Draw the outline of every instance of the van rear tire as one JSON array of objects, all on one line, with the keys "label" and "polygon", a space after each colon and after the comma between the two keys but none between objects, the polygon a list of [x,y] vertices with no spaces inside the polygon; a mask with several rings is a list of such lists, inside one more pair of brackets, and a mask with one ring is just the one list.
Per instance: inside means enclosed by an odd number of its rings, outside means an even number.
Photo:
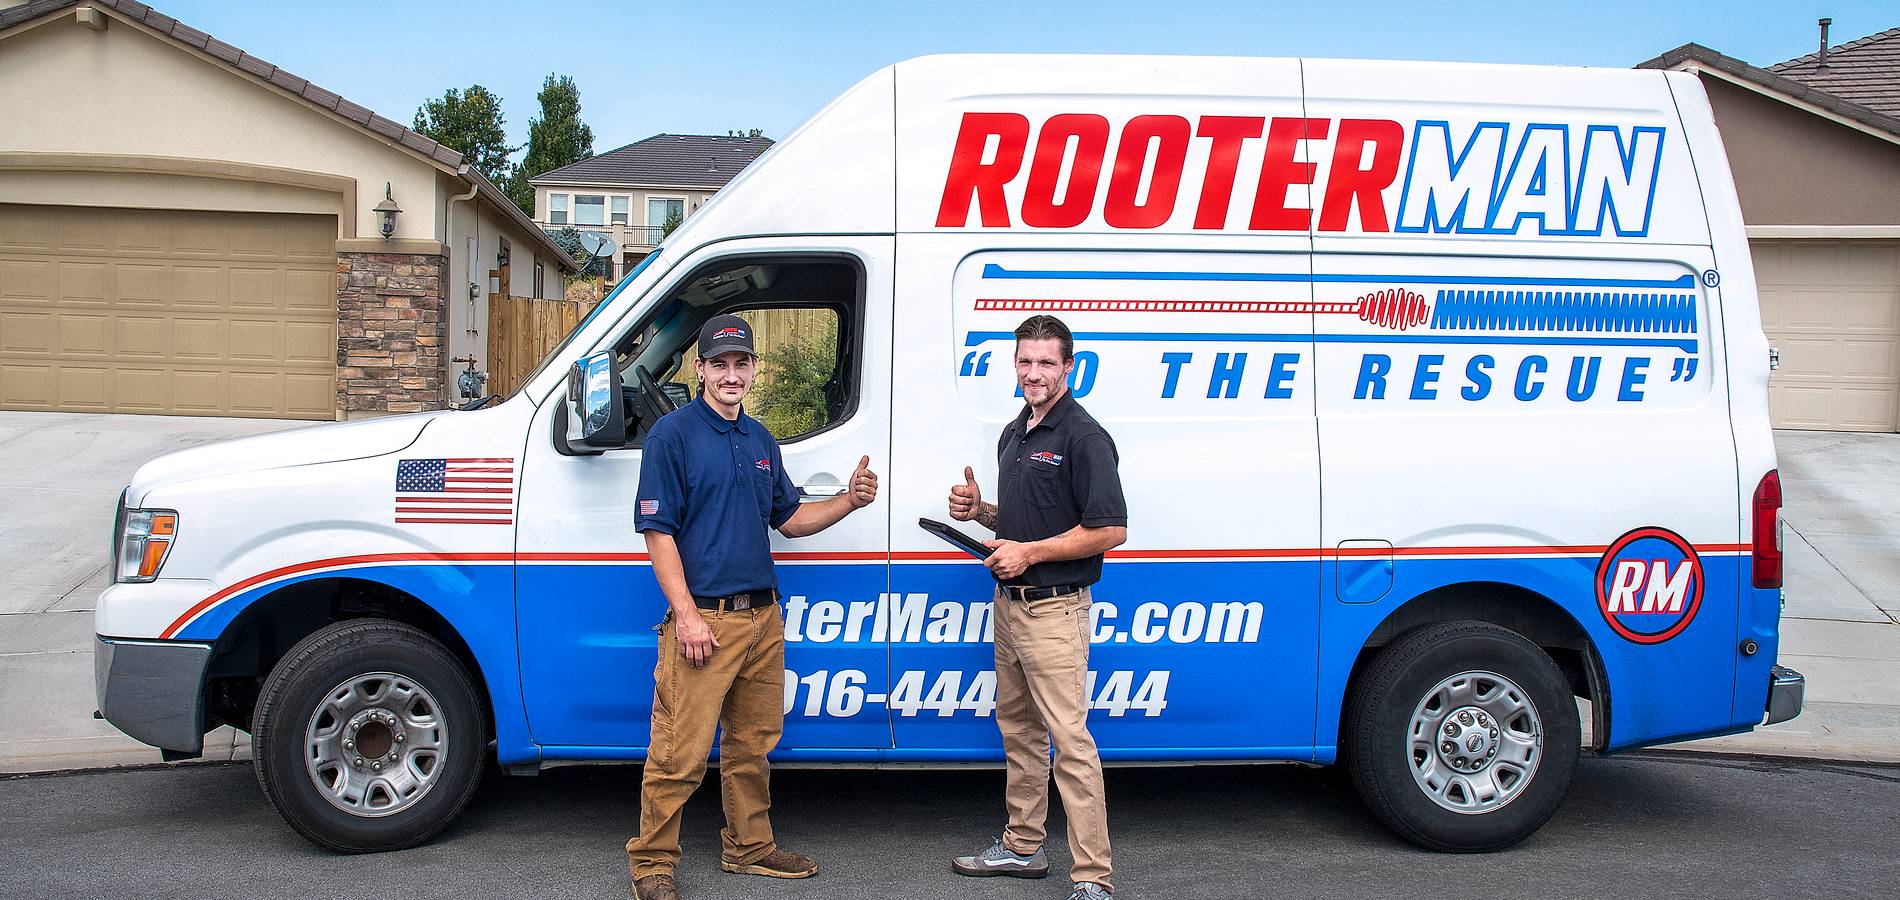
[{"label": "van rear tire", "polygon": [[1580,728],[1575,701],[1561,671],[1542,649],[1514,632],[1481,621],[1432,624],[1407,634],[1378,652],[1357,682],[1344,722],[1345,758],[1356,789],[1373,814],[1404,838],[1429,849],[1447,852],[1488,852],[1510,847],[1539,830],[1557,810],[1567,790],[1580,752]]},{"label": "van rear tire", "polygon": [[332,624],[306,637],[279,661],[263,684],[253,717],[254,770],[264,794],[291,827],[315,844],[337,852],[356,853],[402,849],[422,844],[446,828],[468,803],[480,781],[487,749],[486,723],[472,679],[458,660],[431,636],[411,626],[389,620],[361,619]]}]

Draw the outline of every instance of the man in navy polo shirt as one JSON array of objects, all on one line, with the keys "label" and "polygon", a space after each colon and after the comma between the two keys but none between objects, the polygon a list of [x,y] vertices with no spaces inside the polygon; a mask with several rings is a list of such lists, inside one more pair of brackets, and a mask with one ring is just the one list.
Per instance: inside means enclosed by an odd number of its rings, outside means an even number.
[{"label": "man in navy polo shirt", "polygon": [[718,315],[702,325],[694,367],[703,387],[700,399],[654,423],[646,438],[637,495],[636,528],[644,533],[652,568],[670,607],[659,631],[651,736],[642,784],[640,834],[626,843],[635,896],[644,900],[678,900],[672,875],[680,857],[679,833],[683,806],[702,781],[716,729],[721,729],[721,782],[725,819],[721,867],[730,872],[799,879],[817,874],[817,861],[778,848],[771,829],[768,754],[778,741],[783,727],[783,629],[767,528],[792,538],[815,534],[875,500],[878,479],[863,456],[843,495],[801,506],[773,437],[741,408],[758,368],[750,324],[735,315]]}]

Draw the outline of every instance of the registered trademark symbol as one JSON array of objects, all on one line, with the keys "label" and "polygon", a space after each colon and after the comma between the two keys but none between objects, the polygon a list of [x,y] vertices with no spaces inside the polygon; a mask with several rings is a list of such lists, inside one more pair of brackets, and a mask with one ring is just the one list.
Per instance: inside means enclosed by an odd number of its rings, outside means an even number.
[{"label": "registered trademark symbol", "polygon": [[1720,281],[1719,273],[1713,269],[1703,271],[1701,275],[1702,282],[1708,287],[1715,287],[1719,285]]}]

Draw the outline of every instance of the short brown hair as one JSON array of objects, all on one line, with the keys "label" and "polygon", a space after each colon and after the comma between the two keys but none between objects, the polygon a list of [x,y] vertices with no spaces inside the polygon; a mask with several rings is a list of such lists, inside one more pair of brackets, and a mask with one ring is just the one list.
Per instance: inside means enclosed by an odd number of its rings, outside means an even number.
[{"label": "short brown hair", "polygon": [[1034,315],[1023,321],[1014,331],[1015,341],[1053,339],[1059,341],[1062,357],[1065,362],[1073,359],[1073,337],[1069,327],[1059,319],[1050,315]]}]

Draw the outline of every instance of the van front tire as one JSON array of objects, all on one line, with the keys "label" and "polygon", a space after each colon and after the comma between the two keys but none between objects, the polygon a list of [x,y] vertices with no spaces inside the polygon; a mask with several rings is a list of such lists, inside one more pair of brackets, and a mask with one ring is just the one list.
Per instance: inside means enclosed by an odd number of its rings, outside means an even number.
[{"label": "van front tire", "polygon": [[317,845],[337,852],[354,853],[402,849],[423,843],[447,827],[469,801],[479,783],[487,748],[486,725],[473,683],[462,665],[438,642],[421,630],[392,620],[362,619],[331,624],[304,639],[280,660],[263,685],[253,716],[254,769],[266,797],[294,829]]},{"label": "van front tire", "polygon": [[1579,755],[1580,729],[1575,702],[1562,672],[1542,649],[1516,633],[1485,622],[1439,623],[1408,633],[1378,653],[1358,680],[1343,724],[1345,758],[1357,791],[1374,814],[1397,833],[1420,846],[1444,852],[1489,852],[1512,846],[1534,833],[1554,814],[1568,788]]}]

